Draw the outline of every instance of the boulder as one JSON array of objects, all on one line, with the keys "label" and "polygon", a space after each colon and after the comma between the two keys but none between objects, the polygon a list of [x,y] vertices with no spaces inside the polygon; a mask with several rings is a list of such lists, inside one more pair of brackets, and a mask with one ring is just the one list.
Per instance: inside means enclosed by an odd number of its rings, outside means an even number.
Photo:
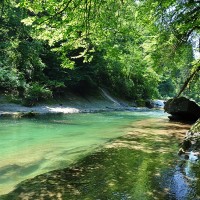
[{"label": "boulder", "polygon": [[172,115],[173,116],[169,117],[170,119],[183,120],[196,121],[199,117],[200,119],[200,106],[196,103],[195,102],[184,97],[178,97],[180,98],[171,99],[166,102],[164,108],[165,112],[166,112]]}]

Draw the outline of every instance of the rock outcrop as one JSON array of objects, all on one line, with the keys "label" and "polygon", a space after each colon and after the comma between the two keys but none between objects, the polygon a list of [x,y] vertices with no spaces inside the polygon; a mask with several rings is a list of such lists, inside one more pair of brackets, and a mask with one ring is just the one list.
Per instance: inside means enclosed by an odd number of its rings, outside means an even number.
[{"label": "rock outcrop", "polygon": [[195,102],[188,99],[184,97],[178,97],[180,98],[171,99],[166,102],[164,108],[165,112],[166,112],[172,115],[172,116],[168,117],[171,119],[182,120],[196,121],[199,117],[200,119],[200,106],[196,103]]},{"label": "rock outcrop", "polygon": [[179,151],[179,154],[186,153],[184,152],[189,151],[196,152],[196,155],[200,156],[200,126],[200,117],[196,122],[190,129],[186,134],[186,136],[181,145],[181,147]]}]

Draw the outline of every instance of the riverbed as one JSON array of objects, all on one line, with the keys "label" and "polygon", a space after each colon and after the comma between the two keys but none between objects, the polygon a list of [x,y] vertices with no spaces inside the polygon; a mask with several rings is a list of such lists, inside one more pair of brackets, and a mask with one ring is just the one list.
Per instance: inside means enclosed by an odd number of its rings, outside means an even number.
[{"label": "riverbed", "polygon": [[185,124],[168,122],[167,115],[160,111],[152,112],[113,112],[91,113],[82,113],[63,115],[48,115],[40,116],[30,119],[13,119],[7,118],[1,119],[0,130],[0,146],[1,150],[0,167],[0,191],[1,195],[11,192],[10,194],[4,196],[0,196],[0,199],[110,199],[199,199],[199,162],[181,159],[177,155],[178,145],[190,125]]}]

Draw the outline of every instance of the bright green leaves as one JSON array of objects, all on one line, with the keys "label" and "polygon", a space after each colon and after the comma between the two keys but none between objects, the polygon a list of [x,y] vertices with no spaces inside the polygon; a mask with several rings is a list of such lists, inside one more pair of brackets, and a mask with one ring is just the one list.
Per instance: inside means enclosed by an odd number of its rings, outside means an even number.
[{"label": "bright green leaves", "polygon": [[[139,1],[125,0],[127,1],[115,0],[100,1],[96,0],[20,0],[18,4],[14,1],[7,8],[6,13],[3,17],[7,20],[5,28],[0,29],[4,31],[9,48],[6,48],[6,54],[15,68],[22,72],[27,82],[36,81],[39,85],[42,80],[41,87],[47,79],[46,75],[54,81],[53,73],[58,71],[58,79],[67,85],[80,85],[81,81],[89,83],[93,81],[100,85],[105,85],[117,93],[126,97],[137,98],[147,98],[156,97],[158,85],[161,80],[168,80],[172,75],[179,76],[182,66],[187,66],[192,60],[192,53],[191,45],[186,44],[179,48],[177,44],[177,36],[173,32],[174,28],[180,35],[190,32],[192,25],[197,26],[198,19],[193,20],[194,24],[186,23],[189,18],[190,21],[189,12],[195,17],[197,13],[192,11],[195,9],[193,5],[187,5],[188,11],[181,12],[184,7],[182,0],[180,5],[174,0],[160,2],[151,0]],[[75,69],[70,71],[66,68]],[[10,30],[7,26],[13,27]],[[178,81],[174,82],[182,82],[175,77]],[[181,23],[182,19],[185,24]],[[173,14],[177,9],[177,13]]]},{"label": "bright green leaves", "polygon": [[[82,1],[69,0],[60,2],[61,1],[53,1],[49,0],[44,2],[35,1],[31,4],[30,1],[23,0],[19,5],[30,11],[34,16],[29,17],[23,20],[26,25],[30,25],[32,24],[35,29],[35,33],[38,39],[47,40],[52,47],[58,43],[61,44],[59,48],[54,48],[61,51],[62,46],[65,52],[68,46],[68,51],[75,49],[85,49],[77,57],[81,55],[85,57],[85,61],[91,61],[91,56],[88,57],[87,53],[91,52],[91,48],[87,47],[93,45],[98,47],[100,49],[104,48],[107,42],[118,33],[122,32],[121,28],[126,21],[125,12],[126,14],[125,6],[127,5],[122,5],[121,1],[114,1],[110,0],[105,2],[103,1],[90,0]],[[128,17],[132,16],[132,12]]]},{"label": "bright green leaves", "polygon": [[[156,1],[161,3],[157,7],[156,12],[158,19],[161,23],[161,27],[172,31],[178,39],[183,41],[187,41],[194,31],[195,32],[199,32],[200,28],[200,2],[198,1],[193,1],[185,0],[187,1],[169,0],[171,1],[166,0],[161,2],[160,1]],[[153,1],[149,0],[149,3]]]},{"label": "bright green leaves", "polygon": [[36,19],[36,17],[28,17],[26,18],[21,20],[21,22],[28,26],[31,26]]}]

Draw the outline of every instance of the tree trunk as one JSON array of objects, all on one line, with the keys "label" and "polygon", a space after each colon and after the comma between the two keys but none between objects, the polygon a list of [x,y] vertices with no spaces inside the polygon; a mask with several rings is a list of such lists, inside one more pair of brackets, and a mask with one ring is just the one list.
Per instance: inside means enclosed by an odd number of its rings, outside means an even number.
[{"label": "tree trunk", "polygon": [[195,70],[186,80],[183,85],[181,89],[176,97],[177,98],[180,96],[185,89],[189,83],[193,78],[200,70],[200,66],[198,66]]}]

